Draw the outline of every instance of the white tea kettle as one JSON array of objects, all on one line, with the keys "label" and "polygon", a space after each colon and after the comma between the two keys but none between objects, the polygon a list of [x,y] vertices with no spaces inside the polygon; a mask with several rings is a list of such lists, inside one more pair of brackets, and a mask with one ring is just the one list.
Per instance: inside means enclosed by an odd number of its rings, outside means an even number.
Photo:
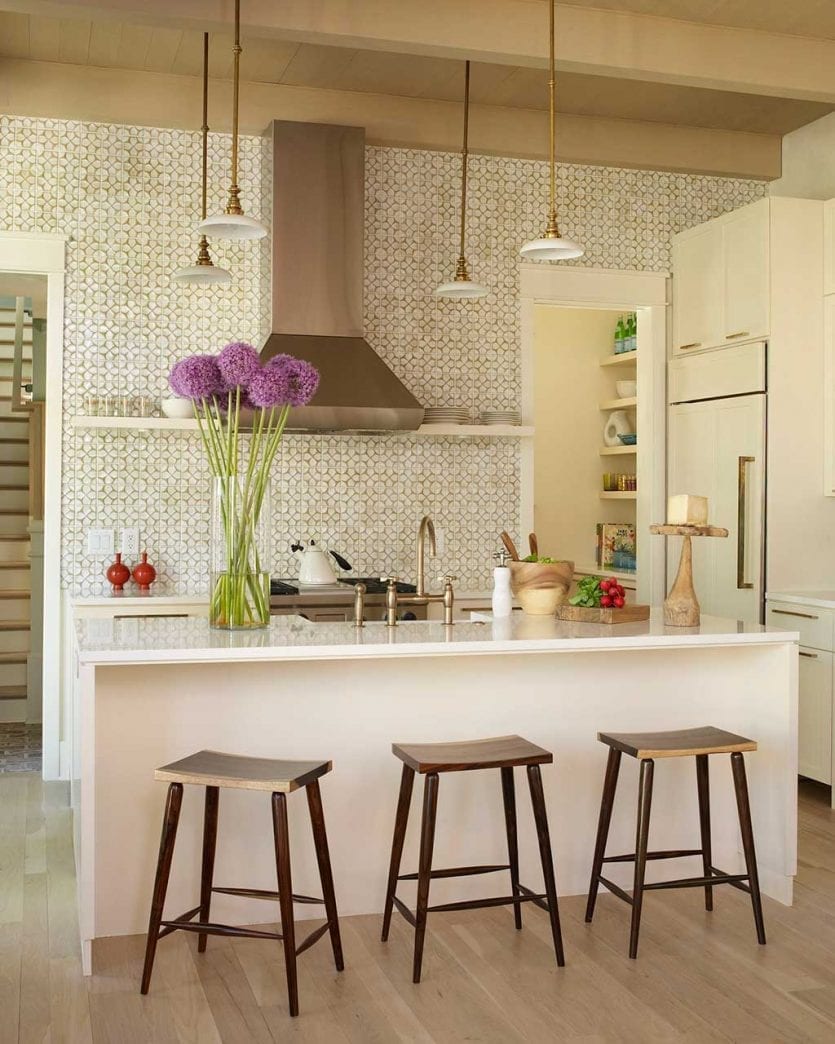
[{"label": "white tea kettle", "polygon": [[[311,539],[305,547],[302,543],[295,543],[290,547],[294,551],[301,551],[301,558],[298,576],[299,583],[307,585],[328,585],[337,583],[337,577],[325,552]],[[331,552],[341,568],[350,569],[350,565],[342,558]]]}]

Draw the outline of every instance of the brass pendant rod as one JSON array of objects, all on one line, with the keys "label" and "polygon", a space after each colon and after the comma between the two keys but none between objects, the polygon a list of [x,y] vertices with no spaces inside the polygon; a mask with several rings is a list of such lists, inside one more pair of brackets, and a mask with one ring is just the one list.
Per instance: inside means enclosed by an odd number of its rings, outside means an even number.
[{"label": "brass pendant rod", "polygon": [[231,140],[231,175],[228,200],[226,211],[229,214],[242,214],[239,198],[239,187],[237,183],[238,173],[238,134],[239,84],[240,57],[242,49],[240,43],[240,0],[235,0],[235,14],[233,57],[233,103]]},{"label": "brass pendant rod", "polygon": [[208,68],[209,46],[209,32],[203,32],[203,83],[202,106],[202,186],[201,209],[201,220],[205,220],[207,215],[207,178],[208,114]]},{"label": "brass pendant rod", "polygon": [[465,82],[462,157],[461,198],[460,231],[460,241],[459,256],[464,259],[465,253],[466,214],[467,194],[468,152],[469,95],[470,91],[470,63],[468,59],[465,63]]},{"label": "brass pendant rod", "polygon": [[555,71],[555,10],[556,0],[549,0],[549,67],[550,71],[549,94],[550,144],[549,148],[550,168],[550,199],[549,230],[556,227],[556,185],[555,166],[556,158],[555,125],[556,86]]}]

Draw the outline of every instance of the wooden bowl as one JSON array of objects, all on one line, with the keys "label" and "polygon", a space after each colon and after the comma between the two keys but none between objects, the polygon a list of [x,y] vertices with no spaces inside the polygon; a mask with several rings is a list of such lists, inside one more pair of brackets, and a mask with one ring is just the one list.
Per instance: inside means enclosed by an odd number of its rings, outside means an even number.
[{"label": "wooden bowl", "polygon": [[566,561],[553,563],[515,562],[511,561],[509,565],[511,572],[511,589],[525,612],[534,615],[553,615],[557,607],[565,601],[573,579],[574,562]]}]

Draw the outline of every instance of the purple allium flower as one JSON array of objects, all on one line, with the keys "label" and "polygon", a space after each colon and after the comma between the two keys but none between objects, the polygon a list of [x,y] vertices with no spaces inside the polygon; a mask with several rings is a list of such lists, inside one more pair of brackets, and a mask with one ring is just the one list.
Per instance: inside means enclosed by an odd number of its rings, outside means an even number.
[{"label": "purple allium flower", "polygon": [[209,398],[221,391],[223,387],[223,382],[216,358],[210,355],[194,355],[181,360],[174,365],[169,376],[169,385],[176,395],[197,400]]},{"label": "purple allium flower", "polygon": [[288,388],[287,401],[294,407],[303,406],[311,401],[319,385],[320,376],[317,369],[307,361],[291,357],[285,364],[288,380]]},{"label": "purple allium flower", "polygon": [[239,386],[246,386],[249,382],[261,368],[260,360],[257,350],[251,345],[244,342],[233,342],[228,344],[222,349],[217,358],[217,364],[224,383],[225,390],[232,390]]},{"label": "purple allium flower", "polygon": [[269,408],[285,405],[289,400],[290,387],[289,376],[286,364],[278,365],[269,365],[275,361],[271,360],[268,364],[256,373],[251,380],[248,387],[248,392],[253,404],[257,408]]}]

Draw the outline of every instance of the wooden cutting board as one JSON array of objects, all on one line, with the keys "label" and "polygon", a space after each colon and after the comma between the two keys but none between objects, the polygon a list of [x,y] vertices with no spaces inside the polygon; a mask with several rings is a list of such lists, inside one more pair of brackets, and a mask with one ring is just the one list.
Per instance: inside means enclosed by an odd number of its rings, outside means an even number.
[{"label": "wooden cutting board", "polygon": [[569,622],[579,622],[603,624],[626,624],[649,620],[651,606],[638,604],[626,605],[621,608],[591,608],[565,604],[557,607],[556,614],[558,619]]}]

